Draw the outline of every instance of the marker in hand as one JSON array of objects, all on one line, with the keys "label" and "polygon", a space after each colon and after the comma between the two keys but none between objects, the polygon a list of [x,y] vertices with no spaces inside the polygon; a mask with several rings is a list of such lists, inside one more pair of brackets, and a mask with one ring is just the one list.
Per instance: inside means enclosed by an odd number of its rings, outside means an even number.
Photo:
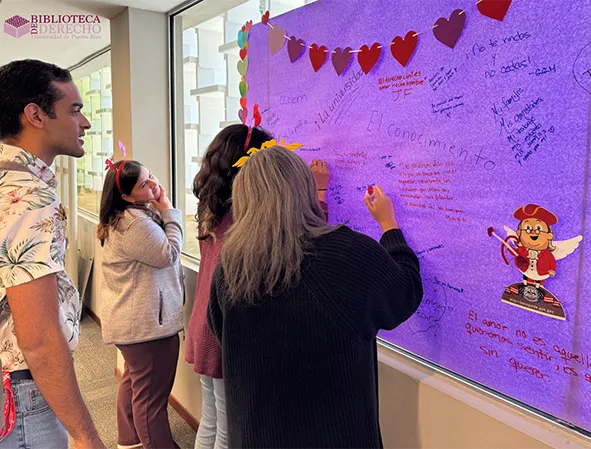
[{"label": "marker in hand", "polygon": [[382,233],[389,230],[398,228],[391,199],[387,196],[379,185],[374,186],[368,186],[367,190],[364,196],[364,201],[367,208],[373,217],[378,223],[382,229]]}]

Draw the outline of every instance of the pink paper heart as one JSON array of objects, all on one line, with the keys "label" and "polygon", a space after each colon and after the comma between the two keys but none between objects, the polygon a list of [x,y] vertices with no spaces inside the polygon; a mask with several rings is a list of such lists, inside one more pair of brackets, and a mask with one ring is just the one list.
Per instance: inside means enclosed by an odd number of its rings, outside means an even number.
[{"label": "pink paper heart", "polygon": [[118,142],[118,146],[119,148],[122,152],[122,156],[125,157],[126,157],[126,147],[123,143],[123,142],[119,140]]},{"label": "pink paper heart", "polygon": [[268,39],[271,53],[273,55],[280,51],[284,44],[285,40],[286,30],[282,29],[275,25],[273,28],[269,27],[268,35]]},{"label": "pink paper heart", "polygon": [[305,46],[302,39],[296,39],[295,36],[291,36],[287,46],[290,60],[293,63],[300,57],[304,51]]},{"label": "pink paper heart", "polygon": [[464,27],[466,18],[466,13],[459,9],[452,11],[449,20],[443,17],[442,17],[437,20],[435,24],[436,26],[433,30],[435,38],[447,46],[453,49],[455,46]]},{"label": "pink paper heart", "polygon": [[247,22],[246,21],[245,28],[247,32],[250,32],[251,30],[253,25],[253,21],[251,20]]},{"label": "pink paper heart", "polygon": [[338,76],[342,74],[349,64],[351,60],[352,56],[351,47],[347,47],[343,50],[339,47],[334,50],[332,54],[331,60],[334,68]]}]

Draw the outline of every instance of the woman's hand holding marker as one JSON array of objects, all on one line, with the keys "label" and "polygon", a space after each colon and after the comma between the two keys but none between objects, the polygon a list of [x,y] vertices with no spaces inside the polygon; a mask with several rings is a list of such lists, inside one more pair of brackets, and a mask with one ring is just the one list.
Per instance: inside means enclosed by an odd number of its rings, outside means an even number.
[{"label": "woman's hand holding marker", "polygon": [[396,220],[392,203],[392,200],[385,194],[380,186],[376,185],[375,187],[369,186],[364,197],[364,201],[368,210],[381,227],[383,233],[384,233],[392,229],[398,229],[398,224]]}]

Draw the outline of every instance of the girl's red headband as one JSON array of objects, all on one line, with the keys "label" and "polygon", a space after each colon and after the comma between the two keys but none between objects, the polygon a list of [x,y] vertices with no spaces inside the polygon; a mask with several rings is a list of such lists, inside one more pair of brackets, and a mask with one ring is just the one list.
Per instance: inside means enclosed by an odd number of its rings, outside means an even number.
[{"label": "girl's red headband", "polygon": [[115,179],[117,188],[120,194],[123,195],[123,193],[120,184],[120,175],[127,161],[125,160],[117,167],[113,161],[112,158],[110,158],[106,160],[106,165],[105,169],[107,170],[111,169],[116,171],[116,177]]}]

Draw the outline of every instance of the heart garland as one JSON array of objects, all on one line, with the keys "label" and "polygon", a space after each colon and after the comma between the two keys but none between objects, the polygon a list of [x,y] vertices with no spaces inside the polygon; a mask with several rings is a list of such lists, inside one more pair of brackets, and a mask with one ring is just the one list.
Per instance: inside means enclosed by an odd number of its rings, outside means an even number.
[{"label": "heart garland", "polygon": [[[338,47],[332,51],[328,50],[326,46],[314,43],[309,47],[309,58],[313,69],[316,73],[321,69],[329,55],[337,76],[341,76],[347,68],[352,58],[352,53],[358,53],[357,60],[364,73],[368,74],[380,59],[382,44],[374,43],[371,47],[364,45],[358,50],[353,50],[349,47],[344,48]],[[439,17],[432,28],[433,34],[437,40],[451,49],[455,47],[465,26],[466,18],[466,10],[457,9],[450,14],[449,18]],[[269,45],[272,56],[278,53],[284,45],[286,39],[288,40],[287,49],[289,58],[292,63],[296,62],[302,55],[306,46],[303,40],[294,36],[288,37],[286,30],[269,23],[269,10],[262,15],[261,22],[269,27]],[[419,34],[414,31],[408,31],[404,37],[397,36],[390,42],[390,51],[395,60],[404,67],[409,63],[417,47]],[[476,4],[478,11],[483,15],[498,21],[503,21],[513,0],[478,0]],[[248,35],[242,39],[245,43],[248,39]]]},{"label": "heart garland", "polygon": [[252,21],[247,21],[238,32],[237,42],[240,49],[239,54],[239,60],[237,63],[237,68],[238,72],[241,76],[239,84],[240,102],[241,109],[238,111],[238,115],[242,123],[245,124],[247,119],[248,112],[246,96],[248,91],[248,85],[246,82],[246,76],[248,68],[248,38],[253,25]]},{"label": "heart garland", "polygon": [[[239,54],[239,60],[237,63],[237,68],[238,72],[241,76],[239,84],[240,99],[239,102],[241,109],[238,110],[238,117],[243,124],[246,124],[248,117],[247,97],[248,89],[248,85],[246,81],[246,76],[248,69],[249,62],[248,57],[248,38],[253,26],[253,21],[248,21],[241,27],[237,37],[237,42],[240,49]],[[270,47],[273,54],[280,50],[284,43],[284,30],[277,29],[274,34],[270,33],[269,36]],[[258,104],[254,104],[253,109],[253,126],[256,127],[260,125],[262,118]],[[267,24],[269,17],[268,10],[263,16],[263,23]],[[272,35],[281,37],[279,38],[271,39]]]}]

